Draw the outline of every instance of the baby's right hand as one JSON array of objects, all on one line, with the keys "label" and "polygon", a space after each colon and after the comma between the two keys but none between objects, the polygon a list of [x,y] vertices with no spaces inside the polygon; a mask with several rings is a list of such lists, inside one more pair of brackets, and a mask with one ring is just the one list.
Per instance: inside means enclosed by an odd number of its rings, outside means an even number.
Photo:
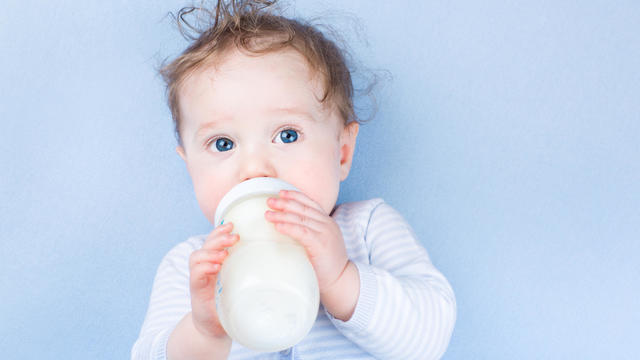
[{"label": "baby's right hand", "polygon": [[231,222],[215,228],[208,236],[201,249],[194,251],[191,255],[189,260],[190,276],[190,287],[193,325],[199,332],[208,337],[223,337],[227,335],[220,323],[216,312],[215,295],[215,288],[218,274],[222,264],[228,253],[225,248],[230,247],[238,241],[239,237],[237,234],[230,234],[233,226]]}]

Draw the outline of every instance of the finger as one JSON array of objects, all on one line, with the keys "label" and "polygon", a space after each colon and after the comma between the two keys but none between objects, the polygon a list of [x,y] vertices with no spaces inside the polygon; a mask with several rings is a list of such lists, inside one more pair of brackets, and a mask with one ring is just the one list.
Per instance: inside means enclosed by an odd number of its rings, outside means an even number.
[{"label": "finger", "polygon": [[199,278],[205,276],[213,275],[218,273],[221,267],[221,265],[217,263],[199,263],[194,267],[193,272],[193,278]]},{"label": "finger", "polygon": [[205,244],[220,236],[224,234],[230,234],[233,229],[233,224],[230,222],[225,224],[217,227],[208,234],[205,240]]},{"label": "finger", "polygon": [[201,249],[212,250],[218,250],[233,246],[239,239],[239,234],[222,234],[218,236],[207,240],[206,240]]},{"label": "finger", "polygon": [[304,193],[299,191],[283,190],[279,191],[279,197],[290,199],[294,199],[306,205],[319,211],[324,214],[325,214],[324,210],[319,204]]},{"label": "finger", "polygon": [[312,250],[317,242],[314,239],[314,232],[308,228],[304,226],[298,224],[292,223],[280,222],[275,224],[276,230],[282,233],[291,237],[299,242],[302,246],[306,248],[308,253],[312,253]]},{"label": "finger", "polygon": [[222,225],[217,226],[213,231],[211,231],[207,237],[207,239],[213,237],[217,236],[220,234],[226,233],[230,233],[231,232],[233,228],[233,222],[229,222]]},{"label": "finger", "polygon": [[293,223],[308,227],[312,230],[318,232],[322,229],[323,223],[321,223],[304,215],[299,214],[291,212],[277,211],[269,211],[269,210],[265,212],[265,218],[270,221],[275,223],[278,222]]},{"label": "finger", "polygon": [[221,263],[228,256],[228,252],[225,250],[220,251],[218,250],[199,250],[192,253],[189,259],[189,266],[193,269],[197,265],[203,263]]},{"label": "finger", "polygon": [[[203,263],[196,266],[190,275],[190,284],[191,294],[200,297],[204,296],[207,298],[212,298],[215,296],[213,291],[207,290],[215,285],[216,275],[220,270],[220,264]],[[209,291],[202,292],[203,289]]]},{"label": "finger", "polygon": [[316,209],[306,204],[302,203],[295,199],[281,198],[269,198],[267,203],[272,209],[282,211],[290,212],[298,214],[302,216],[310,218],[315,220],[319,222],[324,222],[327,217],[323,213]]}]

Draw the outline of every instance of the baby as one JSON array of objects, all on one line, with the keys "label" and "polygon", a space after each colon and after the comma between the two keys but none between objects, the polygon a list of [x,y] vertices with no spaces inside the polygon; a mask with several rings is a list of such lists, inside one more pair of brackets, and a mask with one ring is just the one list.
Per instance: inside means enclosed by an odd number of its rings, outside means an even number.
[{"label": "baby", "polygon": [[[213,25],[176,59],[161,70],[167,82],[169,103],[175,123],[178,142],[177,152],[184,161],[192,180],[197,200],[204,215],[214,225],[214,212],[221,198],[236,184],[255,177],[271,177],[283,179],[301,190],[283,192],[268,201],[269,211],[264,214],[278,231],[300,242],[305,248],[319,282],[321,304],[316,321],[306,338],[292,348],[276,353],[256,353],[232,341],[221,326],[216,313],[214,290],[217,276],[228,254],[224,249],[239,241],[231,223],[218,226],[208,235],[194,236],[176,246],[164,257],[157,271],[146,317],[139,336],[132,350],[132,359],[429,359],[442,357],[450,340],[456,317],[456,305],[453,291],[445,278],[431,263],[427,254],[402,216],[379,198],[336,205],[340,183],[349,175],[359,127],[353,108],[351,76],[339,47],[312,26],[274,14],[270,9],[273,2],[255,1],[218,2]],[[195,8],[183,8],[178,19]]]}]

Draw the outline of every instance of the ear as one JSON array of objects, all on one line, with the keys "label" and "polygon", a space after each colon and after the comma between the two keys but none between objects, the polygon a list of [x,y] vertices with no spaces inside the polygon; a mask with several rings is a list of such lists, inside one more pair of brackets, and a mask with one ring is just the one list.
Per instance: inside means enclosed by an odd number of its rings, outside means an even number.
[{"label": "ear", "polygon": [[351,166],[356,143],[356,139],[358,134],[359,129],[359,125],[355,120],[345,126],[340,137],[340,158],[341,180],[342,181],[346,179],[349,173]]},{"label": "ear", "polygon": [[176,151],[186,164],[186,153],[183,147],[179,145],[176,147]]}]

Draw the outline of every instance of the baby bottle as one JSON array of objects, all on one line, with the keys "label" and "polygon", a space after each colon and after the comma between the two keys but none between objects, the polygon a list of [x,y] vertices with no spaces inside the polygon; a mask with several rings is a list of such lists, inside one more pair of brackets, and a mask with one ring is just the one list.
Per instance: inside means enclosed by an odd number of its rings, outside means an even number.
[{"label": "baby bottle", "polygon": [[276,178],[260,177],[245,181],[232,188],[221,200],[215,214],[215,225],[233,222],[233,233],[239,234],[239,241],[228,250],[229,254],[221,268],[216,286],[216,307],[220,323],[231,338],[246,347],[258,351],[270,352],[283,350],[294,345],[303,339],[310,330],[317,316],[319,305],[319,289],[315,273],[303,247],[295,240],[278,232],[273,224],[265,219],[265,212],[270,209],[266,204],[268,197],[277,197],[280,190],[297,190],[294,186]]}]

